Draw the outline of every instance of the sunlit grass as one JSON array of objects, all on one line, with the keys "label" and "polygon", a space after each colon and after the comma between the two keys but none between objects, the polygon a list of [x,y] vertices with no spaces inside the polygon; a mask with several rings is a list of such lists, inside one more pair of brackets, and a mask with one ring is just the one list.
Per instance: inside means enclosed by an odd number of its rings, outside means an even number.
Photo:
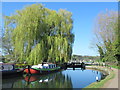
[{"label": "sunlit grass", "polygon": [[120,66],[110,65],[109,66],[113,68],[120,69]]}]

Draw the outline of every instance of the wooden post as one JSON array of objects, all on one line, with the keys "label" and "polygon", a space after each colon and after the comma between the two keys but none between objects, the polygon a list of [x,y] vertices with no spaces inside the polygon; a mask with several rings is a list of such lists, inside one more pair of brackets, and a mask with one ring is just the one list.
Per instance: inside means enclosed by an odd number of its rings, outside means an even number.
[{"label": "wooden post", "polygon": [[30,69],[31,68],[29,64],[28,66],[28,70],[29,74],[31,74]]}]

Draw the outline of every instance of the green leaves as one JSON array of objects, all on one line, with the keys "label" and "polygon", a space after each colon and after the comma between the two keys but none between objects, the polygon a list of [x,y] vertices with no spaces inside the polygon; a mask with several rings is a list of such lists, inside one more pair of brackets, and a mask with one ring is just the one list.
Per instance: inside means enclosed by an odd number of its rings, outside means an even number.
[{"label": "green leaves", "polygon": [[116,62],[120,61],[120,42],[119,44],[120,40],[119,38],[120,36],[119,29],[118,25],[119,27],[118,19],[119,21],[118,16],[118,12],[116,11],[108,11],[105,13],[99,14],[97,23],[97,28],[95,28],[96,37],[98,41],[97,45],[98,49],[99,52],[102,60],[110,62],[115,62],[116,60]]},{"label": "green leaves", "polygon": [[[55,62],[63,62],[68,60],[69,58],[70,60],[72,49],[72,44],[74,41],[74,35],[71,30],[72,30],[72,24],[73,22],[71,16],[72,18],[72,13],[62,9],[57,12],[57,11],[46,8],[41,4],[33,4],[33,5],[25,7],[24,9],[16,11],[16,12],[14,15],[10,16],[6,16],[5,20],[6,24],[5,28],[9,27],[9,28],[5,30],[12,31],[11,34],[11,40],[13,49],[13,55],[18,61],[22,62],[27,61],[28,64],[36,64],[40,63],[44,61]],[[5,37],[7,37],[6,34]]]}]

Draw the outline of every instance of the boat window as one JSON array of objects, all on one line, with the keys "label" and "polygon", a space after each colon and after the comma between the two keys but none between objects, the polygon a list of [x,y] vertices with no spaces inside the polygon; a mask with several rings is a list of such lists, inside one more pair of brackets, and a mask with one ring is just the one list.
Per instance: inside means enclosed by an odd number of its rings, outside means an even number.
[{"label": "boat window", "polygon": [[2,71],[4,68],[4,66],[2,66]]},{"label": "boat window", "polygon": [[1,65],[0,70],[3,70],[5,68],[2,66]]},{"label": "boat window", "polygon": [[8,70],[10,70],[10,67],[8,67]]}]

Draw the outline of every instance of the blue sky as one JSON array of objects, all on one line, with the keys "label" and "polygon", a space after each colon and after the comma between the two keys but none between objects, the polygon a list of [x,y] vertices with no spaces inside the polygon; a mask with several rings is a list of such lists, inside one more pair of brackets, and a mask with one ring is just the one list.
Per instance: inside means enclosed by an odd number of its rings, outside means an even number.
[{"label": "blue sky", "polygon": [[[116,10],[117,12],[118,8],[118,3],[116,2],[43,2],[41,3],[45,5],[45,7],[46,7],[53,10],[65,9],[71,12],[72,12],[73,16],[72,17],[74,23],[73,24],[73,32],[75,35],[75,40],[73,46],[73,54],[81,55],[85,55],[94,56],[99,55],[98,52],[90,48],[93,36],[93,32],[92,31],[94,27],[94,25],[95,19],[98,14],[102,12],[104,12],[107,10],[105,9],[112,10]],[[34,4],[34,2],[3,2],[2,5],[2,12],[4,15],[8,15],[8,16],[14,13],[16,11],[14,10],[19,10],[23,8],[27,5]]]}]

